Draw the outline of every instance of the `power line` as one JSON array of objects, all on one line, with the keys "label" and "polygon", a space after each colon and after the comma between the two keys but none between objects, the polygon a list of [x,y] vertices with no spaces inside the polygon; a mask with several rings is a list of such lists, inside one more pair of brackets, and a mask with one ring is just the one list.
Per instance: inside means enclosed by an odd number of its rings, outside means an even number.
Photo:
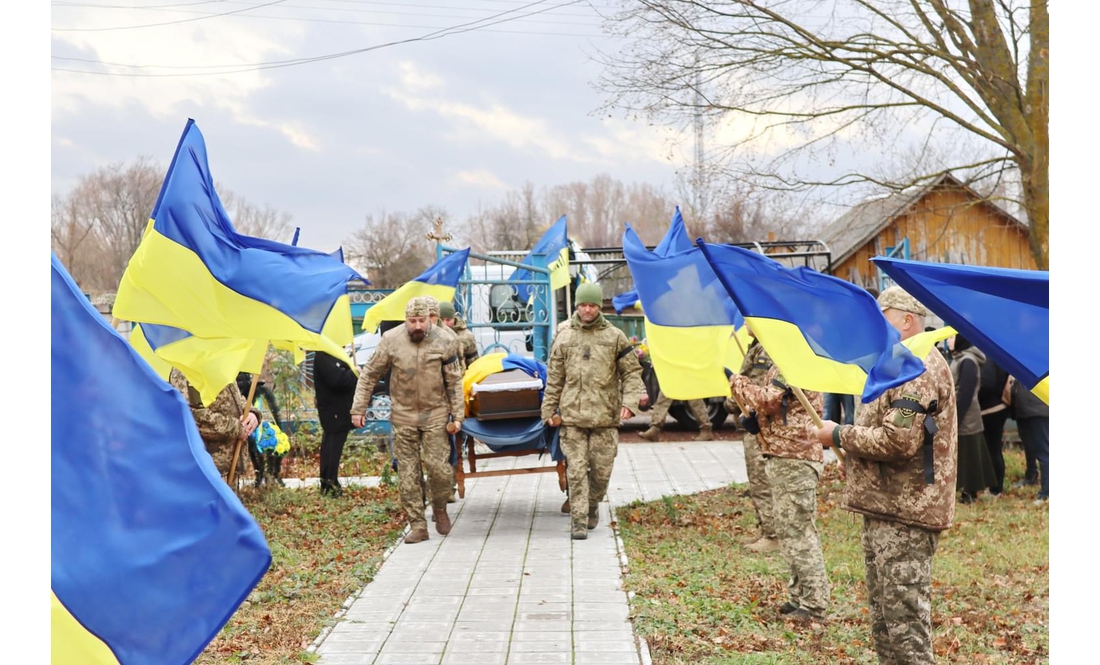
[{"label": "power line", "polygon": [[[61,68],[50,68],[54,71],[104,76],[135,77],[177,77],[223,75],[287,67],[346,57],[399,45],[423,41],[430,41],[449,36],[482,29],[528,16],[540,14],[558,8],[577,4],[585,0],[574,0],[510,18],[499,18],[542,4],[547,0],[537,0],[521,7],[501,12],[489,17],[436,30],[421,36],[345,51],[303,58],[236,65],[197,66],[192,69],[230,68],[240,67],[226,71],[214,72],[171,73],[131,73],[99,72]],[[168,68],[162,66],[117,64],[113,66],[124,66],[134,68]],[[97,61],[100,64],[109,64]]]},{"label": "power line", "polygon": [[287,0],[272,0],[271,2],[222,13],[205,15],[193,18],[167,22],[132,26],[120,26],[101,28],[51,28],[51,31],[60,32],[85,32],[127,30],[171,25],[227,16],[274,5],[281,4]]}]

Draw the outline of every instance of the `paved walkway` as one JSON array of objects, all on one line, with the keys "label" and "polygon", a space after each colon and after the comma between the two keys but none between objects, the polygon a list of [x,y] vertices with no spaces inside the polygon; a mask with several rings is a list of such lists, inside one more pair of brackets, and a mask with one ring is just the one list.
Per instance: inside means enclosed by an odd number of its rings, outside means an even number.
[{"label": "paved walkway", "polygon": [[[578,665],[646,665],[649,654],[633,633],[626,593],[622,590],[619,545],[614,529],[609,528],[611,508],[639,499],[649,501],[665,495],[692,493],[747,481],[741,442],[621,444],[607,497],[600,507],[600,524],[583,542],[569,539],[569,517],[559,511],[564,498],[553,473],[467,479],[465,498],[449,507],[454,527],[447,537],[439,536],[429,523],[430,540],[414,545],[400,544],[390,553],[373,581],[343,611],[342,620],[314,643],[324,665],[427,663],[487,665],[535,663],[568,663]],[[479,471],[537,465],[534,457],[479,460]]]}]

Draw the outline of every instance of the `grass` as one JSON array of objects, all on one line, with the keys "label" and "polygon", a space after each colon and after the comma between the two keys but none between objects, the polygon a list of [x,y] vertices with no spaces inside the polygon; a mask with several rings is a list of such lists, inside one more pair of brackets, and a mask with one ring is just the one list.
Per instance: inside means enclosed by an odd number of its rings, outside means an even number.
[{"label": "grass", "polygon": [[[787,599],[787,569],[779,554],[755,555],[744,548],[743,540],[756,533],[754,513],[743,484],[690,496],[669,497],[649,503],[635,503],[617,509],[617,520],[630,565],[624,584],[632,593],[631,610],[636,630],[647,639],[654,664],[689,663],[877,663],[870,635],[860,534],[863,518],[840,508],[844,485],[834,464],[829,466],[818,487],[818,525],[830,582],[832,603],[826,623],[800,627],[779,617],[776,607]],[[1048,507],[1031,505],[1037,488],[1007,489],[1000,499],[957,506],[954,526],[943,534],[933,564],[933,640],[937,662],[1029,664],[1049,661],[1049,602]],[[1017,449],[1007,449],[1007,485],[1023,476],[1023,454]]]},{"label": "grass", "polygon": [[313,662],[317,657],[304,651],[326,626],[332,624],[334,615],[348,597],[360,591],[373,578],[382,560],[382,554],[392,545],[403,530],[405,522],[395,487],[384,485],[377,488],[345,487],[343,499],[322,498],[317,491],[278,489],[243,489],[241,499],[261,526],[273,555],[272,565],[251,594],[195,662],[200,663],[246,663],[259,665]]}]

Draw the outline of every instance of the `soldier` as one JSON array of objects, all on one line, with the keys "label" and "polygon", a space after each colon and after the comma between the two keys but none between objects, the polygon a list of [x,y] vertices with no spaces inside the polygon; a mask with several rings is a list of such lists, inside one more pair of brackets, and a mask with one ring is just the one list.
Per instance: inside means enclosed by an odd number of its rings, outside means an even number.
[{"label": "soldier", "polygon": [[[248,445],[246,439],[258,427],[262,417],[258,409],[249,409],[235,382],[229,384],[220,392],[210,406],[203,406],[200,396],[178,369],[172,369],[169,378],[171,385],[180,391],[191,407],[191,412],[207,450],[223,478],[228,477],[232,462],[232,455],[239,441],[242,447]],[[238,467],[243,458],[238,456]]]},{"label": "soldier", "polygon": [[[941,532],[951,526],[955,508],[957,434],[955,390],[950,370],[939,351],[930,351],[924,359],[925,371],[915,379],[891,389],[859,411],[854,425],[840,425],[828,420],[816,433],[821,444],[837,446],[845,451],[846,488],[843,508],[864,515],[862,537],[872,634],[880,663],[934,663],[931,636],[931,565]],[[897,286],[883,291],[877,300],[886,318],[905,340],[923,330],[926,310],[915,298]]]},{"label": "soldier", "polygon": [[[660,433],[673,400],[665,395],[663,391],[658,393],[657,400],[651,415],[650,427],[639,435],[640,437],[653,442],[660,442]],[[700,427],[700,431],[694,441],[709,441],[713,439],[713,430],[704,401],[700,399],[695,399],[687,402],[692,413]]]},{"label": "soldier", "polygon": [[603,299],[601,287],[595,283],[584,283],[576,291],[576,313],[571,317],[570,325],[559,333],[552,345],[541,415],[549,426],[561,426],[561,447],[566,456],[572,539],[586,540],[588,531],[598,525],[598,504],[606,492],[617,451],[619,425],[621,420],[634,416],[627,404],[647,405],[648,399],[640,377],[641,369],[633,348],[623,332],[608,323],[601,311]]},{"label": "soldier", "polygon": [[378,379],[392,368],[390,387],[391,414],[398,471],[401,501],[410,525],[405,543],[417,543],[429,539],[421,484],[424,468],[428,476],[428,485],[437,531],[441,536],[450,533],[451,522],[445,508],[452,484],[452,468],[448,462],[450,446],[446,435],[458,433],[464,415],[462,376],[452,340],[445,338],[442,329],[430,325],[428,304],[420,298],[413,298],[406,305],[405,324],[384,334],[377,348],[360,375],[351,411],[353,427],[363,427],[367,407]]},{"label": "soldier", "polygon": [[[741,409],[732,397],[727,399],[725,404],[727,411],[736,416],[741,415],[741,423],[747,429],[742,439],[749,487],[749,495],[754,507],[760,534],[747,543],[746,548],[756,553],[769,553],[779,548],[774,526],[772,493],[765,470],[765,460],[761,453],[758,441],[759,426],[754,414],[741,414]],[[753,335],[751,328],[747,328],[749,335],[753,337],[739,370],[740,375],[748,377],[753,384],[760,386],[765,386],[765,376],[772,365],[770,358],[763,347]]]},{"label": "soldier", "polygon": [[[460,375],[464,374],[466,365],[463,361],[463,353],[456,332],[450,327],[443,324],[440,314],[441,306],[438,300],[432,296],[421,296],[416,299],[422,301],[428,308],[430,325],[438,329],[453,345],[454,353],[458,357]],[[457,503],[457,466],[453,466],[452,471],[452,488],[447,501],[449,503]],[[436,521],[434,513],[431,520]]]},{"label": "soldier", "polygon": [[439,315],[441,324],[455,332],[459,347],[459,357],[464,370],[479,357],[476,341],[473,334],[468,328],[464,320],[456,315],[454,305],[450,302],[439,303]]},{"label": "soldier", "polygon": [[[822,447],[815,438],[812,417],[793,393],[776,366],[772,365],[765,374],[763,385],[757,385],[751,378],[738,374],[731,378],[731,392],[751,411],[755,411],[760,452],[765,461],[765,474],[771,491],[773,526],[780,550],[790,569],[789,600],[780,606],[779,613],[798,621],[822,621],[829,604],[829,589],[819,535],[814,520],[816,513],[816,488],[824,466]],[[806,390],[805,396],[819,416],[823,405],[822,394]]]}]

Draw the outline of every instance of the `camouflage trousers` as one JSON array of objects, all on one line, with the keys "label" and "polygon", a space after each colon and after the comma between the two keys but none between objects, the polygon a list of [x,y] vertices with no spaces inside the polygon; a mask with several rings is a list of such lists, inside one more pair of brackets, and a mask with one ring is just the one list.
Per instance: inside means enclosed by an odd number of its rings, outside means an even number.
[{"label": "camouflage trousers", "polygon": [[395,426],[393,427],[394,439],[394,452],[397,459],[400,500],[412,529],[427,528],[424,510],[424,499],[422,485],[422,476],[425,471],[428,477],[427,489],[428,499],[434,507],[446,504],[451,491],[454,469],[449,463],[450,445],[444,425],[433,427]]},{"label": "camouflage trousers", "polygon": [[743,438],[743,444],[749,488],[749,495],[754,507],[759,527],[762,535],[772,539],[776,538],[774,524],[772,491],[765,470],[765,460],[761,453],[756,435],[746,433]]},{"label": "camouflage trousers", "polygon": [[938,544],[940,533],[897,523],[864,516],[862,540],[866,569],[866,579],[873,638],[880,663],[889,665],[934,664],[931,635],[931,563]]},{"label": "camouflage trousers", "polygon": [[567,478],[573,528],[586,528],[587,516],[590,511],[595,509],[607,490],[617,451],[619,433],[617,428],[585,428],[561,426],[560,443],[567,460]]},{"label": "camouflage trousers", "polygon": [[[664,424],[673,400],[665,395],[663,392],[659,392],[658,397],[651,414],[650,425],[655,427],[662,428]],[[709,418],[703,399],[689,400],[688,405],[697,423],[701,426],[710,426]]]},{"label": "camouflage trousers", "polygon": [[819,535],[815,525],[816,507],[816,488],[824,464],[803,460],[772,457],[766,459],[766,475],[772,491],[774,526],[780,552],[790,568],[789,592],[791,604],[816,614],[824,614],[829,604],[830,593]]}]

